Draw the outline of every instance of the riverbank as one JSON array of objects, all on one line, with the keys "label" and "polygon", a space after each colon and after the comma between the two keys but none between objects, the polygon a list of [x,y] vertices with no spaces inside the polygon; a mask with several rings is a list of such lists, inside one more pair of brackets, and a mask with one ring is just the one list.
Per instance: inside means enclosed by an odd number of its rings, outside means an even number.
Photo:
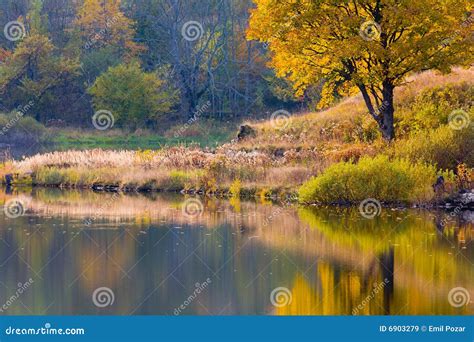
[{"label": "riverbank", "polygon": [[[294,193],[301,179],[292,179],[292,183],[288,183],[283,180],[277,181],[272,175],[278,175],[278,167],[272,165],[272,159],[261,153],[243,152],[231,153],[220,150],[211,150],[181,146],[154,150],[134,151],[130,150],[112,151],[99,149],[80,151],[55,152],[36,155],[23,160],[6,162],[0,170],[0,179],[6,184],[17,186],[36,186],[66,188],[89,188],[98,191],[178,192],[204,194],[226,197],[230,196],[245,197],[259,196],[276,198]],[[260,170],[260,174],[254,174],[252,183],[248,181],[255,170]]]},{"label": "riverbank", "polygon": [[[274,114],[267,122],[247,122],[226,143],[206,147],[197,145],[159,146],[149,149],[108,149],[70,150],[39,154],[17,160],[9,160],[0,165],[0,179],[12,185],[25,185],[66,188],[89,188],[101,191],[165,191],[239,197],[284,198],[297,197],[305,204],[357,204],[370,197],[381,203],[428,206],[444,202],[474,188],[474,152],[471,145],[474,140],[474,110],[471,99],[474,95],[474,70],[457,69],[449,75],[426,73],[412,79],[412,83],[399,89],[395,94],[397,139],[389,144],[383,140],[374,122],[366,113],[363,101],[359,96],[348,98],[324,111],[291,116],[282,114],[277,118]],[[104,138],[113,136],[113,132],[104,132]],[[76,139],[81,140],[82,135],[78,133]]]},{"label": "riverbank", "polygon": [[[72,189],[90,189],[101,192],[178,192],[186,194],[208,195],[224,198],[257,198],[294,203],[344,206],[358,204],[365,199],[373,198],[385,206],[412,206],[427,207],[442,206],[447,208],[458,207],[462,197],[472,186],[472,170],[457,170],[457,174],[447,171],[441,172],[443,181],[436,187],[437,172],[435,167],[424,164],[411,164],[406,161],[396,163],[383,156],[372,158],[363,157],[358,163],[344,162],[333,164],[318,176],[310,178],[310,167],[283,165],[281,160],[262,153],[241,151],[232,154],[227,150],[204,150],[197,148],[174,147],[155,151],[116,151],[98,150],[56,152],[32,156],[23,160],[4,163],[0,169],[0,182],[11,187],[38,187]],[[466,201],[459,210],[469,209],[472,201]],[[386,177],[393,180],[387,183]]]}]

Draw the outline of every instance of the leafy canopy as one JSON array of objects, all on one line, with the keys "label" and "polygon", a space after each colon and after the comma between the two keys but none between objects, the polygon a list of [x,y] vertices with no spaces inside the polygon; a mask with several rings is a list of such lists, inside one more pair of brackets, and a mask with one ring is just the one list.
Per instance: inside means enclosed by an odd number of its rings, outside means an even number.
[{"label": "leafy canopy", "polygon": [[48,36],[46,21],[41,15],[42,1],[37,0],[32,3],[32,7],[27,16],[25,25],[28,29],[28,33],[23,39],[19,40],[14,51],[0,49],[0,60],[4,60],[0,65],[0,92],[6,93],[1,102],[6,107],[13,108],[33,100],[36,104],[30,109],[29,114],[34,114],[37,119],[41,119],[57,99],[55,95],[57,91],[79,74],[79,58],[64,56]]},{"label": "leafy canopy", "polygon": [[93,96],[94,106],[96,110],[107,110],[112,112],[118,126],[136,129],[140,123],[156,124],[160,117],[164,114],[171,112],[177,101],[178,95],[176,91],[170,87],[154,73],[147,73],[142,71],[138,62],[135,61],[128,64],[121,64],[114,67],[110,67],[107,71],[97,78],[95,82],[87,91]]},{"label": "leafy canopy", "polygon": [[362,86],[367,88],[373,102],[380,105],[383,98],[382,93],[384,82],[394,87],[403,83],[408,74],[434,68],[447,73],[452,65],[469,65],[473,59],[471,25],[473,21],[471,14],[471,2],[467,0],[287,0],[254,0],[256,8],[251,11],[250,27],[247,33],[248,38],[268,42],[272,53],[271,65],[278,71],[278,75],[287,77],[294,82],[294,86],[300,95],[308,86],[315,84],[322,79],[326,80],[322,105],[326,105],[336,95],[348,95]]},{"label": "leafy canopy", "polygon": [[105,46],[113,46],[124,52],[133,56],[144,48],[134,42],[134,37],[135,33],[133,20],[127,18],[121,10],[121,0],[85,0],[83,4],[79,9],[75,25],[78,29],[84,41],[86,50],[101,48]]}]

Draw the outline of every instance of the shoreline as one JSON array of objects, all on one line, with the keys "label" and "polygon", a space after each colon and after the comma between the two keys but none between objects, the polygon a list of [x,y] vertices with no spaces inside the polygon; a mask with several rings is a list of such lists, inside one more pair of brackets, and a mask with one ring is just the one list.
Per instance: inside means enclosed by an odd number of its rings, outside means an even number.
[{"label": "shoreline", "polygon": [[[141,186],[135,187],[125,186],[121,186],[114,184],[97,184],[78,186],[47,184],[9,184],[4,180],[0,180],[0,186],[6,189],[23,189],[27,188],[36,189],[82,190],[87,191],[92,191],[96,193],[117,193],[130,194],[134,193],[143,194],[156,194],[160,193],[169,194],[176,194],[196,196],[206,196],[221,199],[229,200],[233,199],[244,200],[255,200],[259,199],[269,201],[275,204],[285,204],[293,206],[314,207],[353,208],[360,205],[360,202],[344,202],[344,201],[329,203],[302,203],[298,201],[298,195],[296,190],[291,190],[256,188],[241,188],[238,196],[234,196],[228,188],[222,188],[211,192],[200,189],[164,189]],[[399,201],[392,202],[380,201],[380,205],[384,208],[403,209],[418,209],[433,210],[440,209],[448,212],[459,211],[474,211],[474,189],[468,190],[438,201],[422,203],[410,203]],[[262,196],[262,191],[266,192],[265,196]]]}]

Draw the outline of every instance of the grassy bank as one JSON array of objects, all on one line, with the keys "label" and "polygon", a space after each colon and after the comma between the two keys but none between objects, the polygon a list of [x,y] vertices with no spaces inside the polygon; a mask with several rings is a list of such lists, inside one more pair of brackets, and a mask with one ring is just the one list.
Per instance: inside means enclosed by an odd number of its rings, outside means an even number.
[{"label": "grassy bank", "polygon": [[214,147],[229,140],[237,126],[230,124],[220,128],[216,129],[217,122],[204,120],[200,124],[199,129],[189,129],[183,132],[178,131],[179,127],[170,129],[163,133],[158,133],[145,130],[138,130],[134,132],[127,132],[122,130],[114,129],[104,131],[72,129],[66,128],[49,128],[43,139],[43,141],[58,150],[63,151],[73,149],[81,150],[98,148],[103,149],[122,149],[124,148],[136,150],[141,149],[158,149],[165,146],[176,146],[180,145],[185,146],[196,145],[202,147]]},{"label": "grassy bank", "polygon": [[[396,93],[396,124],[398,135],[395,142],[388,144],[381,138],[375,123],[366,113],[361,97],[349,98],[333,107],[321,112],[292,116],[282,123],[270,121],[256,123],[248,122],[255,134],[239,141],[234,141],[210,148],[182,145],[171,147],[162,141],[172,141],[173,131],[165,133],[163,137],[137,136],[123,140],[113,132],[97,132],[92,135],[68,132],[67,138],[59,134],[55,140],[65,147],[77,147],[75,141],[85,147],[108,146],[117,142],[128,150],[107,151],[102,149],[56,152],[33,156],[20,161],[9,161],[0,168],[0,175],[3,180],[6,174],[15,173],[21,175],[18,182],[44,186],[71,187],[87,187],[147,191],[180,191],[267,197],[300,192],[301,200],[306,203],[332,203],[338,201],[354,203],[369,196],[386,202],[429,203],[451,196],[462,189],[471,189],[473,184],[474,153],[472,149],[474,113],[472,105],[474,70],[457,70],[448,75],[425,73],[414,78]],[[211,133],[208,127],[200,133],[202,137],[207,136],[206,141],[223,138],[227,133]],[[460,114],[465,121],[462,126],[451,118],[453,112]],[[433,185],[441,174],[444,181],[442,186],[433,189]],[[151,149],[132,150],[145,145]],[[202,141],[204,146],[213,146]]]}]

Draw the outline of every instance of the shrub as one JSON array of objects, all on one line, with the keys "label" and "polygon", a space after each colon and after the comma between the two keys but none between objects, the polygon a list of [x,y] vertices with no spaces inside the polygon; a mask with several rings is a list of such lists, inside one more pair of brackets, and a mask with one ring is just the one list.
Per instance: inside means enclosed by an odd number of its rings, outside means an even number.
[{"label": "shrub", "polygon": [[397,108],[397,115],[398,119],[396,124],[399,136],[407,135],[410,133],[424,131],[431,129],[437,128],[447,123],[449,114],[455,109],[460,109],[469,110],[474,93],[474,87],[466,82],[458,84],[451,84],[425,89],[415,98],[413,102],[409,102]]},{"label": "shrub", "polygon": [[35,173],[35,182],[38,184],[50,186],[80,186],[78,187],[90,186],[94,184],[118,184],[118,177],[114,170],[101,168],[96,169],[84,168],[61,168],[52,166],[54,167],[39,167]]},{"label": "shrub", "polygon": [[471,127],[460,130],[454,130],[448,126],[444,125],[432,131],[416,134],[408,138],[397,141],[390,150],[390,154],[395,157],[402,158],[406,158],[414,162],[422,162],[434,164],[441,169],[449,169],[454,170],[459,163],[464,163],[470,166],[474,166],[474,151],[472,148],[472,141],[474,141],[474,131]]},{"label": "shrub", "polygon": [[240,196],[242,185],[240,180],[239,179],[235,179],[232,183],[229,189],[230,193],[231,193],[232,197],[239,198]]},{"label": "shrub", "polygon": [[3,162],[0,162],[0,183],[4,181],[7,174],[9,174],[13,173],[14,169],[12,162],[8,160],[7,160]]},{"label": "shrub", "polygon": [[66,180],[63,170],[55,168],[40,168],[36,173],[36,182],[39,184],[43,184],[51,186],[58,186],[63,184],[67,181]]},{"label": "shrub", "polygon": [[165,185],[165,188],[172,191],[178,191],[186,188],[190,181],[190,177],[186,172],[177,170],[172,170],[169,175],[168,184]]},{"label": "shrub", "polygon": [[359,202],[368,198],[374,198],[380,201],[395,202],[399,201],[414,202],[431,200],[434,195],[432,186],[436,178],[436,167],[427,164],[417,163],[412,164],[407,160],[399,159],[391,160],[386,156],[382,155],[374,158],[366,157],[361,158],[357,164],[350,162],[342,162],[332,165],[322,174],[309,180],[299,189],[300,201],[304,203],[312,203],[317,202],[324,203]]}]

